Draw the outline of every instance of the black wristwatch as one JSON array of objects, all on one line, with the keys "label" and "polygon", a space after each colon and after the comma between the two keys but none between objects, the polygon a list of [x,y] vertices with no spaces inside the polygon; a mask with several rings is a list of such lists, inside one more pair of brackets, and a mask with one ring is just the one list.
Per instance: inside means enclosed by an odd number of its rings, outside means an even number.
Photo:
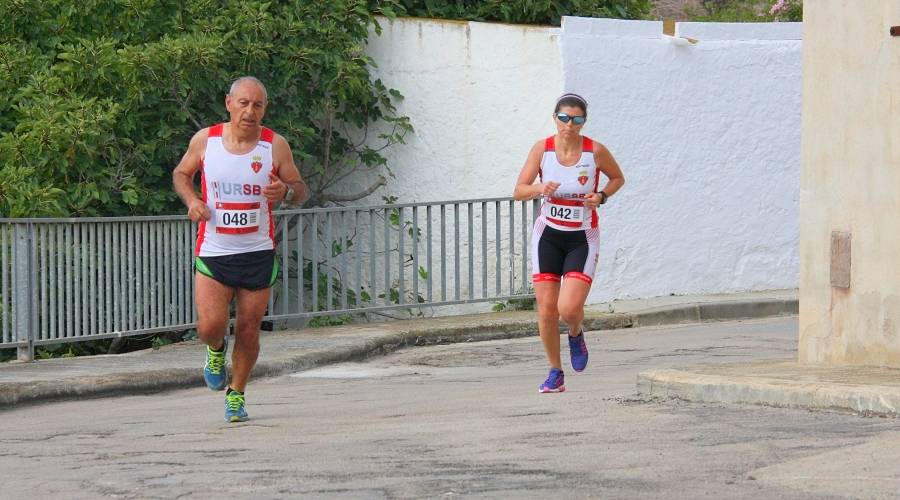
[{"label": "black wristwatch", "polygon": [[600,195],[601,199],[599,203],[600,205],[605,204],[608,198],[608,196],[605,192],[601,190],[598,194]]}]

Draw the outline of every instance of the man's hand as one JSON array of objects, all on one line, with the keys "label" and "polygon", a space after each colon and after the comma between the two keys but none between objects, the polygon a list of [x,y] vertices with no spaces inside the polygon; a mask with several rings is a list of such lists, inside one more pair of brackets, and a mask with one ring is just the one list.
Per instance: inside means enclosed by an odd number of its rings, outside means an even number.
[{"label": "man's hand", "polygon": [[209,220],[212,217],[205,202],[198,198],[197,198],[190,202],[188,209],[188,217],[194,222]]},{"label": "man's hand", "polygon": [[270,184],[264,187],[262,191],[263,196],[271,203],[282,201],[288,189],[286,184],[283,183],[278,177],[273,174],[269,175]]}]

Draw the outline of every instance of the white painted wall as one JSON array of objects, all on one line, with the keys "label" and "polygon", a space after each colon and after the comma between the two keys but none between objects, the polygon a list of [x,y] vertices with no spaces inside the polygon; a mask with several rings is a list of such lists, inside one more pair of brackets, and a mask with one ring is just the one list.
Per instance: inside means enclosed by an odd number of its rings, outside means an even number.
[{"label": "white painted wall", "polygon": [[584,133],[608,145],[626,173],[627,185],[602,212],[601,263],[589,301],[601,302],[617,298],[787,288],[798,286],[798,230],[801,50],[800,24],[680,24],[677,34],[700,39],[697,45],[679,46],[661,37],[662,23],[573,18],[563,20],[561,46],[565,90],[583,94],[589,101],[589,118]]},{"label": "white painted wall", "polygon": [[366,201],[380,204],[381,194],[392,193],[402,202],[450,200],[511,195],[515,180],[530,147],[551,123],[549,105],[561,92],[560,52],[555,30],[541,27],[406,18],[392,21],[382,19],[383,35],[370,37],[367,51],[378,65],[373,74],[389,87],[396,89],[406,98],[398,105],[398,113],[409,116],[416,133],[408,138],[408,144],[390,149],[386,154],[396,179]]},{"label": "white painted wall", "polygon": [[[582,93],[591,103],[585,133],[607,145],[624,170],[628,184],[602,211],[601,261],[589,302],[597,303],[619,298],[786,288],[798,286],[798,222],[800,125],[801,29],[798,24],[679,24],[679,34],[701,39],[698,45],[683,47],[662,39],[660,22],[565,18],[562,29],[411,19],[383,21],[384,34],[371,37],[368,51],[378,63],[377,76],[406,97],[398,111],[410,117],[416,130],[408,145],[394,148],[387,154],[396,178],[364,203],[377,203],[384,192],[397,195],[401,202],[508,196],[531,144],[554,131],[551,109],[562,90]],[[348,190],[363,186],[362,178],[346,185]]]}]

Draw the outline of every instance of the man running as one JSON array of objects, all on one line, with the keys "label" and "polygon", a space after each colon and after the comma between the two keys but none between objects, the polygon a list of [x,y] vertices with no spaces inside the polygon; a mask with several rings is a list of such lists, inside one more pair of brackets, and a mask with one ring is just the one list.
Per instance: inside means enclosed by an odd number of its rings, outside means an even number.
[{"label": "man running", "polygon": [[[225,421],[238,422],[247,420],[244,391],[259,351],[259,327],[270,297],[270,289],[279,273],[274,247],[274,222],[271,208],[278,202],[293,204],[304,201],[308,196],[308,189],[296,166],[289,146],[284,138],[261,125],[267,106],[267,91],[257,78],[246,76],[234,81],[224,101],[231,121],[202,129],[193,136],[186,152],[173,173],[174,188],[184,204],[192,221],[199,221],[195,263],[195,302],[198,318],[198,337],[208,346],[203,376],[209,388],[215,390],[227,389],[225,399]],[[227,332],[231,300],[236,300],[236,321],[230,386],[226,364]],[[194,190],[193,179],[201,171],[201,197]]]}]

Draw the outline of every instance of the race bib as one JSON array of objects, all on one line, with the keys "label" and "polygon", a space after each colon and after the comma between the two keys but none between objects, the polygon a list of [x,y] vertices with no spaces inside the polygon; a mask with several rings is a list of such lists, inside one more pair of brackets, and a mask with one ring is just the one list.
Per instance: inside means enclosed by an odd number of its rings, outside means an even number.
[{"label": "race bib", "polygon": [[544,216],[553,220],[580,224],[584,222],[587,211],[584,206],[579,203],[578,205],[560,204],[549,200],[542,205],[542,211]]},{"label": "race bib", "polygon": [[216,232],[222,234],[246,234],[255,232],[259,229],[260,207],[260,202],[216,202]]}]

